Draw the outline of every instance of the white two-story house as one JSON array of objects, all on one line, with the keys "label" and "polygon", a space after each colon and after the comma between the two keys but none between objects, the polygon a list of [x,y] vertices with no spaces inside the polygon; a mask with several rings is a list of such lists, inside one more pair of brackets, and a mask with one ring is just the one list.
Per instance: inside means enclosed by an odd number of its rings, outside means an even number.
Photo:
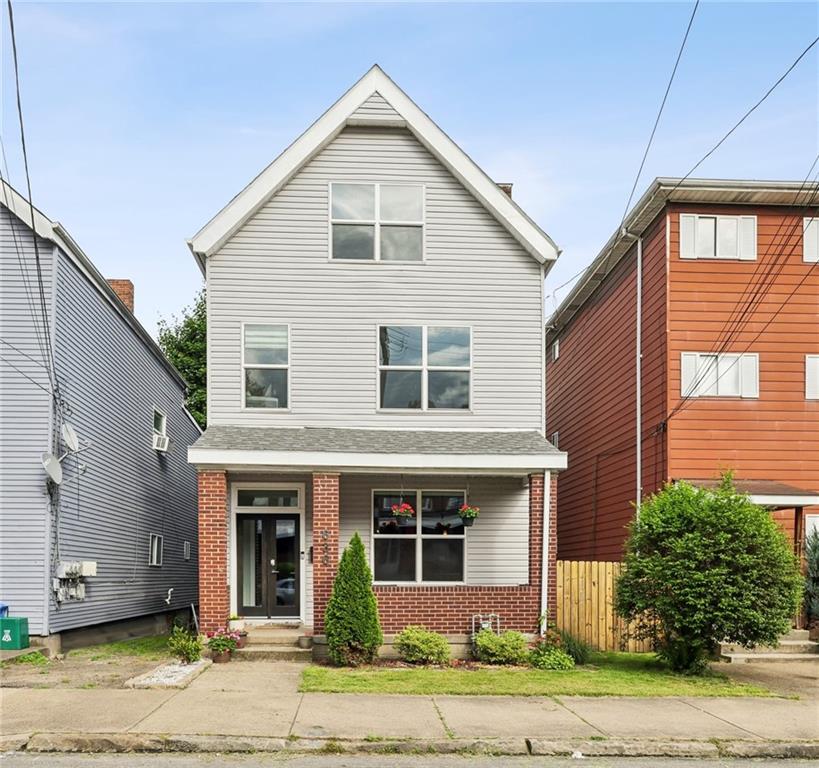
[{"label": "white two-story house", "polygon": [[[199,474],[200,613],[205,630],[223,626],[232,614],[248,620],[298,622],[320,637],[340,551],[358,531],[370,558],[383,629],[388,636],[413,623],[452,635],[468,634],[475,614],[499,614],[502,626],[535,633],[542,612],[554,609],[555,479],[567,458],[544,438],[544,276],[560,252],[550,238],[380,69],[375,66],[188,242],[207,279],[208,331],[208,429],[188,453]],[[458,512],[464,505],[481,508],[471,527]],[[395,515],[403,503],[411,514]]]}]

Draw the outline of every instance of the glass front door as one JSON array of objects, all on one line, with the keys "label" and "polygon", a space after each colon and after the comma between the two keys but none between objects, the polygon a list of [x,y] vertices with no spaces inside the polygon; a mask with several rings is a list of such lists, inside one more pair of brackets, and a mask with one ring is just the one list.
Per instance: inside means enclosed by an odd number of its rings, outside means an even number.
[{"label": "glass front door", "polygon": [[239,514],[237,519],[238,605],[240,615],[251,617],[298,617],[300,613],[300,547],[299,516],[271,514],[261,515]]}]

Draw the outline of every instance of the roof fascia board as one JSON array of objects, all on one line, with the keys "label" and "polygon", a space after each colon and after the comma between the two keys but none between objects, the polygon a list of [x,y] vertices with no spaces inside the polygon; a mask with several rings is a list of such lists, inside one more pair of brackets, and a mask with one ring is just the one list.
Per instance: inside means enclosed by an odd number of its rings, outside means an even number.
[{"label": "roof fascia board", "polygon": [[188,462],[197,465],[264,467],[356,469],[398,470],[402,469],[422,471],[435,466],[439,471],[456,470],[506,470],[529,471],[559,470],[567,468],[567,457],[565,453],[504,455],[488,454],[398,454],[339,452],[320,452],[214,449],[197,448],[191,445],[188,450]]},{"label": "roof fascia board", "polygon": [[752,502],[761,506],[792,507],[797,507],[819,505],[819,494],[790,495],[786,494],[750,494],[749,497]]},{"label": "roof fascia board", "polygon": [[187,243],[202,267],[202,259],[218,251],[236,231],[312,157],[337,136],[357,107],[373,93],[378,92],[406,122],[407,127],[426,148],[470,191],[539,263],[553,262],[560,252],[553,241],[378,67],[374,66],[294,142],[237,195]]},{"label": "roof fascia board", "polygon": [[[51,220],[35,207],[34,212],[35,232],[38,236],[55,244],[71,261],[107,301],[117,313],[135,332],[143,343],[184,391],[187,387],[186,381],[165,356],[158,345],[132,313],[123,307],[115,292],[74,239],[60,223]],[[4,186],[4,197],[0,202],[27,227],[31,228],[30,206],[28,201],[10,185],[5,182],[1,182]]]}]

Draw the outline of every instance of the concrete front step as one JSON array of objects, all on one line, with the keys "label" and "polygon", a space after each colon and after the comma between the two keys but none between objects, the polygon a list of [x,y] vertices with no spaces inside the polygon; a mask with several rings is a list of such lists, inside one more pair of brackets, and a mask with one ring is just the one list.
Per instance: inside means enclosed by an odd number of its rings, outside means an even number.
[{"label": "concrete front step", "polygon": [[800,663],[813,663],[819,665],[819,654],[815,653],[762,653],[742,652],[740,653],[723,653],[721,657],[724,661],[731,663],[754,663],[777,662]]},{"label": "concrete front step", "polygon": [[233,656],[236,661],[301,661],[308,662],[312,660],[312,650],[298,647],[268,644],[253,644],[234,651]]},{"label": "concrete front step", "polygon": [[805,629],[792,629],[788,634],[782,636],[781,640],[796,641],[809,641],[809,630]]},{"label": "concrete front step", "polygon": [[262,644],[267,645],[296,646],[303,634],[300,630],[290,629],[252,629],[248,631],[248,645]]},{"label": "concrete front step", "polygon": [[724,644],[721,648],[722,654],[728,654],[733,653],[763,655],[775,654],[819,654],[819,643],[814,642],[807,640],[800,640],[782,639],[777,646],[760,646],[750,649],[734,645]]}]

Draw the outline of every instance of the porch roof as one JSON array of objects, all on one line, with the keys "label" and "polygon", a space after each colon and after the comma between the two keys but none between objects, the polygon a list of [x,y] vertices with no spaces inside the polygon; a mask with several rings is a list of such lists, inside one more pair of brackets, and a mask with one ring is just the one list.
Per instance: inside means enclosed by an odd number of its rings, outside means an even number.
[{"label": "porch roof", "polygon": [[[734,479],[734,486],[739,492],[749,495],[752,501],[757,504],[769,507],[787,509],[806,506],[819,505],[819,492],[801,488],[777,481],[765,480],[750,480]],[[717,479],[691,479],[686,481],[692,485],[704,488],[717,488],[721,481]]]},{"label": "porch roof", "polygon": [[403,470],[523,474],[548,469],[565,469],[567,462],[566,453],[558,450],[537,431],[397,430],[309,427],[299,428],[278,428],[213,425],[188,449],[188,462],[201,466],[290,468],[359,471],[384,470]]}]

